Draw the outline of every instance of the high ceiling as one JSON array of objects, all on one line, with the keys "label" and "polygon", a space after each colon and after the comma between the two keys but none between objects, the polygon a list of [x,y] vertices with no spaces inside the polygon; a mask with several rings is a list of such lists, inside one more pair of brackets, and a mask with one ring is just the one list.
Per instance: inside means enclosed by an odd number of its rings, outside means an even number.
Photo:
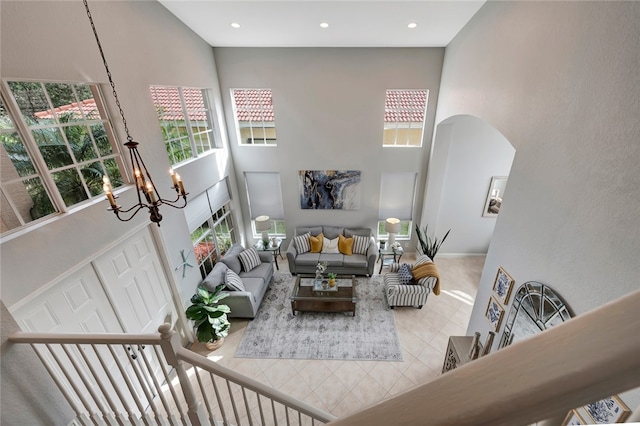
[{"label": "high ceiling", "polygon": [[[290,0],[286,1],[252,0],[157,0],[213,47],[239,47],[445,47],[482,6],[486,0],[396,1],[336,0]],[[321,28],[320,23],[327,23],[329,27]],[[414,29],[407,26],[411,23],[417,24]],[[231,26],[239,23],[237,29]]]}]

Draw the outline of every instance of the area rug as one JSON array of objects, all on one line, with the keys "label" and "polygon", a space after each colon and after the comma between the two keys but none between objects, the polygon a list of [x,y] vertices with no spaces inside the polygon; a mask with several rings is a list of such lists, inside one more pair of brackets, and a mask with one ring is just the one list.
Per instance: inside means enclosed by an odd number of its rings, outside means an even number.
[{"label": "area rug", "polygon": [[348,313],[296,312],[296,316],[292,315],[290,299],[295,277],[287,273],[274,275],[274,281],[265,296],[256,318],[249,323],[236,352],[235,356],[245,358],[314,359],[341,360],[368,360],[399,361],[403,360],[393,314],[387,305],[383,291],[382,276],[366,277],[357,277],[356,292],[358,298],[355,317]]}]

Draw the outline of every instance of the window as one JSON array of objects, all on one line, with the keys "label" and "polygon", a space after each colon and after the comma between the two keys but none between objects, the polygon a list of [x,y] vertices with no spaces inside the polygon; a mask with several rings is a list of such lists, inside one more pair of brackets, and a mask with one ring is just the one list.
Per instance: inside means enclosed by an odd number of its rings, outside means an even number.
[{"label": "window", "polygon": [[192,198],[183,211],[187,220],[196,257],[202,278],[206,277],[220,257],[224,256],[231,245],[237,241],[236,231],[233,224],[231,204],[227,181],[224,179],[197,196]]},{"label": "window", "polygon": [[194,158],[219,146],[214,132],[212,103],[210,99],[209,90],[192,88],[152,86],[150,90],[158,118],[169,159],[172,165]]},{"label": "window", "polygon": [[394,217],[400,219],[400,232],[395,236],[401,239],[405,238],[407,239],[411,237],[412,215],[414,200],[415,186],[417,174],[414,172],[393,172],[391,173],[382,173],[380,191],[380,200],[378,230],[378,238],[388,237],[385,227],[385,222],[386,218]]},{"label": "window", "polygon": [[387,90],[386,94],[384,119],[383,146],[409,146],[418,147],[422,146],[423,135],[428,95],[428,90]]},{"label": "window", "polygon": [[228,202],[218,210],[191,233],[191,237],[193,244],[197,262],[203,279],[210,273],[218,259],[224,256],[233,243],[236,241],[235,230],[233,226],[230,203]]},{"label": "window", "polygon": [[272,222],[272,229],[267,233],[271,236],[286,237],[286,231],[280,179],[280,174],[277,172],[245,172],[245,183],[246,183],[253,234],[254,238],[260,238],[259,234],[255,229],[255,221],[256,217],[263,215],[269,216]]},{"label": "window", "polygon": [[8,88],[10,95],[5,98],[6,102],[0,100],[0,131],[2,170],[1,191],[2,233],[52,214],[65,211],[70,207],[103,194],[103,175],[107,174],[114,188],[122,186],[124,182],[121,172],[124,168],[102,101],[98,86],[93,84],[20,81],[9,81],[3,88]]},{"label": "window", "polygon": [[276,134],[272,95],[271,89],[232,89],[232,98],[238,136],[240,144],[276,145]]}]

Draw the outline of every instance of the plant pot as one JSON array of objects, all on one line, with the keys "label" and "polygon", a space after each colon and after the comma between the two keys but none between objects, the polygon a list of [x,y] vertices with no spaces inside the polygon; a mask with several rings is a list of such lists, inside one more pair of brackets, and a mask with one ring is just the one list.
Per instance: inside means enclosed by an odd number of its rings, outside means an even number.
[{"label": "plant pot", "polygon": [[331,277],[328,281],[329,287],[333,287],[337,284],[336,283],[335,279],[331,279]]},{"label": "plant pot", "polygon": [[218,340],[210,342],[206,342],[205,345],[206,348],[211,351],[215,351],[216,350],[222,346],[224,342],[224,338],[223,338],[218,339]]}]

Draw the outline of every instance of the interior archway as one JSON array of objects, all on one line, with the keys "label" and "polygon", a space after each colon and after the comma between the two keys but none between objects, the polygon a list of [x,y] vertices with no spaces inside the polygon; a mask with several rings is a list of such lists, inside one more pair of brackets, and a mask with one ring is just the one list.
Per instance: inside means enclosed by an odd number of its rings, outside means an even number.
[{"label": "interior archway", "polygon": [[501,133],[490,124],[478,117],[467,115],[457,115],[445,119],[437,125],[430,155],[427,180],[421,218],[421,228],[428,224],[435,235],[441,237],[450,229],[452,230],[443,248],[442,255],[469,254],[483,254],[487,252],[496,222],[497,216],[485,217],[483,213],[492,177],[501,176],[508,176],[515,156],[515,148]]}]

